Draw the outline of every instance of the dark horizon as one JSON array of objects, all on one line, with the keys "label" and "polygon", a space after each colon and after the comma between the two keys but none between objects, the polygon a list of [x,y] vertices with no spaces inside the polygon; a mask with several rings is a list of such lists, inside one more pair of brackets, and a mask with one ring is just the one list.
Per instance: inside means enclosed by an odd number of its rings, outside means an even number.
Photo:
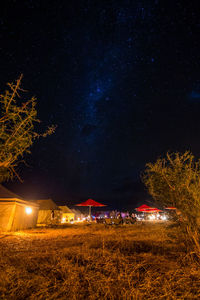
[{"label": "dark horizon", "polygon": [[71,206],[88,198],[92,198],[113,208],[132,208],[150,199],[139,177],[147,162],[154,161],[168,151],[181,151],[190,150],[196,158],[200,157],[199,133],[200,129],[199,113],[200,109],[200,84],[199,67],[200,57],[198,4],[193,1],[184,4],[180,1],[163,4],[160,0],[148,1],[104,1],[99,2],[79,0],[77,4],[72,1],[52,1],[46,4],[32,1],[8,1],[0,4],[0,59],[2,72],[0,76],[1,94],[5,91],[7,82],[11,82],[24,75],[22,84],[29,96],[36,96],[38,100],[38,114],[43,129],[52,124],[58,125],[55,134],[36,142],[31,149],[31,154],[25,156],[28,167],[22,164],[18,169],[19,176],[24,180],[23,184],[16,180],[5,183],[8,188],[28,199],[51,198],[57,203]]}]

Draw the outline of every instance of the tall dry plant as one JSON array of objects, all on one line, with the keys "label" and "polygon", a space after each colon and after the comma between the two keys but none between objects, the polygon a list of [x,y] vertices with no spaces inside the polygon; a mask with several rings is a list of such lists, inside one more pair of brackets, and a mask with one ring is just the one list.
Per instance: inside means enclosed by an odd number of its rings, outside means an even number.
[{"label": "tall dry plant", "polygon": [[200,222],[200,160],[196,160],[191,152],[187,151],[184,153],[167,153],[165,158],[160,158],[154,163],[148,163],[144,172],[142,175],[142,179],[149,193],[154,199],[158,203],[163,206],[173,206],[177,208],[177,210],[181,212],[182,220],[182,224],[185,229],[184,230],[192,239],[195,245],[199,244],[199,240],[197,239]]},{"label": "tall dry plant", "polygon": [[35,97],[31,97],[31,98],[22,102],[20,94],[25,91],[21,88],[22,74],[15,83],[8,83],[9,88],[4,94],[0,95],[0,182],[1,182],[16,175],[20,179],[17,173],[16,168],[22,160],[25,153],[30,153],[30,149],[35,139],[41,137],[45,137],[50,134],[54,133],[55,127],[51,125],[45,132],[41,134],[35,131],[35,124],[40,122],[37,117],[37,113],[36,106],[37,102]]}]

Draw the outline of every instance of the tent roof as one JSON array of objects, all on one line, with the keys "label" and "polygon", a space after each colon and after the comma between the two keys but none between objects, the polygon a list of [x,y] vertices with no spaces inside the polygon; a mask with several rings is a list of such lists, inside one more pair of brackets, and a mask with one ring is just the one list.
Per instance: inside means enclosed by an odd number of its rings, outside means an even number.
[{"label": "tent roof", "polygon": [[79,210],[75,209],[71,209],[72,213],[74,213],[76,215],[81,215],[82,214]]},{"label": "tent roof", "polygon": [[23,198],[10,191],[2,185],[0,183],[0,200],[1,198],[3,199],[7,198],[10,199],[14,199],[12,198],[16,199],[19,199],[24,200]]},{"label": "tent roof", "polygon": [[64,213],[73,213],[74,214],[72,210],[66,206],[59,206],[59,207],[62,211]]},{"label": "tent roof", "polygon": [[39,208],[39,207],[38,203],[37,203],[33,201],[25,200],[17,198],[3,198],[5,199],[0,198],[0,205],[6,205],[15,203],[20,205],[29,206],[33,206]]},{"label": "tent roof", "polygon": [[39,199],[41,200],[36,200],[36,204],[37,202],[40,206],[40,210],[59,210],[59,208],[56,204],[52,199]]}]

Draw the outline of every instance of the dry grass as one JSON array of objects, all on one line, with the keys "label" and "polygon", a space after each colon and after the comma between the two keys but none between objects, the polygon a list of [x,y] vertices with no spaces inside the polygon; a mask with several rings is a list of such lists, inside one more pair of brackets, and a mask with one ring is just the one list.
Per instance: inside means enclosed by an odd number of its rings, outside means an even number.
[{"label": "dry grass", "polygon": [[114,227],[106,227],[102,224],[92,224],[91,226],[83,225],[74,225],[59,229],[38,229],[10,234],[0,234],[0,299],[35,299],[145,299],[200,299],[200,276],[199,265],[188,253],[181,235],[176,227],[168,227],[163,224],[139,224]]}]

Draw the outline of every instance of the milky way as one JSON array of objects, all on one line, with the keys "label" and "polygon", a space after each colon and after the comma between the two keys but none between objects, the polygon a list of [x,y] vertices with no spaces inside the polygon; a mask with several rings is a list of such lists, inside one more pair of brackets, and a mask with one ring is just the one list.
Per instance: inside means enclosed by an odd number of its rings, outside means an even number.
[{"label": "milky way", "polygon": [[2,5],[0,12],[0,52],[1,70],[0,81],[3,89],[6,82],[16,79],[20,73],[24,73],[24,87],[38,98],[38,113],[44,127],[51,123],[57,124],[56,134],[35,144],[27,161],[30,167],[22,166],[19,171],[24,180],[24,185],[16,182],[9,185],[26,197],[52,197],[61,204],[67,199],[68,203],[75,203],[88,197],[93,197],[97,200],[105,201],[113,207],[117,206],[126,207],[143,201],[146,197],[139,177],[147,162],[152,161],[169,150],[176,151],[192,150],[196,156],[200,157],[200,148],[198,132],[200,131],[199,112],[200,107],[199,72],[199,24],[198,7],[191,1],[184,5],[179,1],[163,3],[162,1],[98,1],[52,1],[45,5],[36,1],[11,1]]}]

